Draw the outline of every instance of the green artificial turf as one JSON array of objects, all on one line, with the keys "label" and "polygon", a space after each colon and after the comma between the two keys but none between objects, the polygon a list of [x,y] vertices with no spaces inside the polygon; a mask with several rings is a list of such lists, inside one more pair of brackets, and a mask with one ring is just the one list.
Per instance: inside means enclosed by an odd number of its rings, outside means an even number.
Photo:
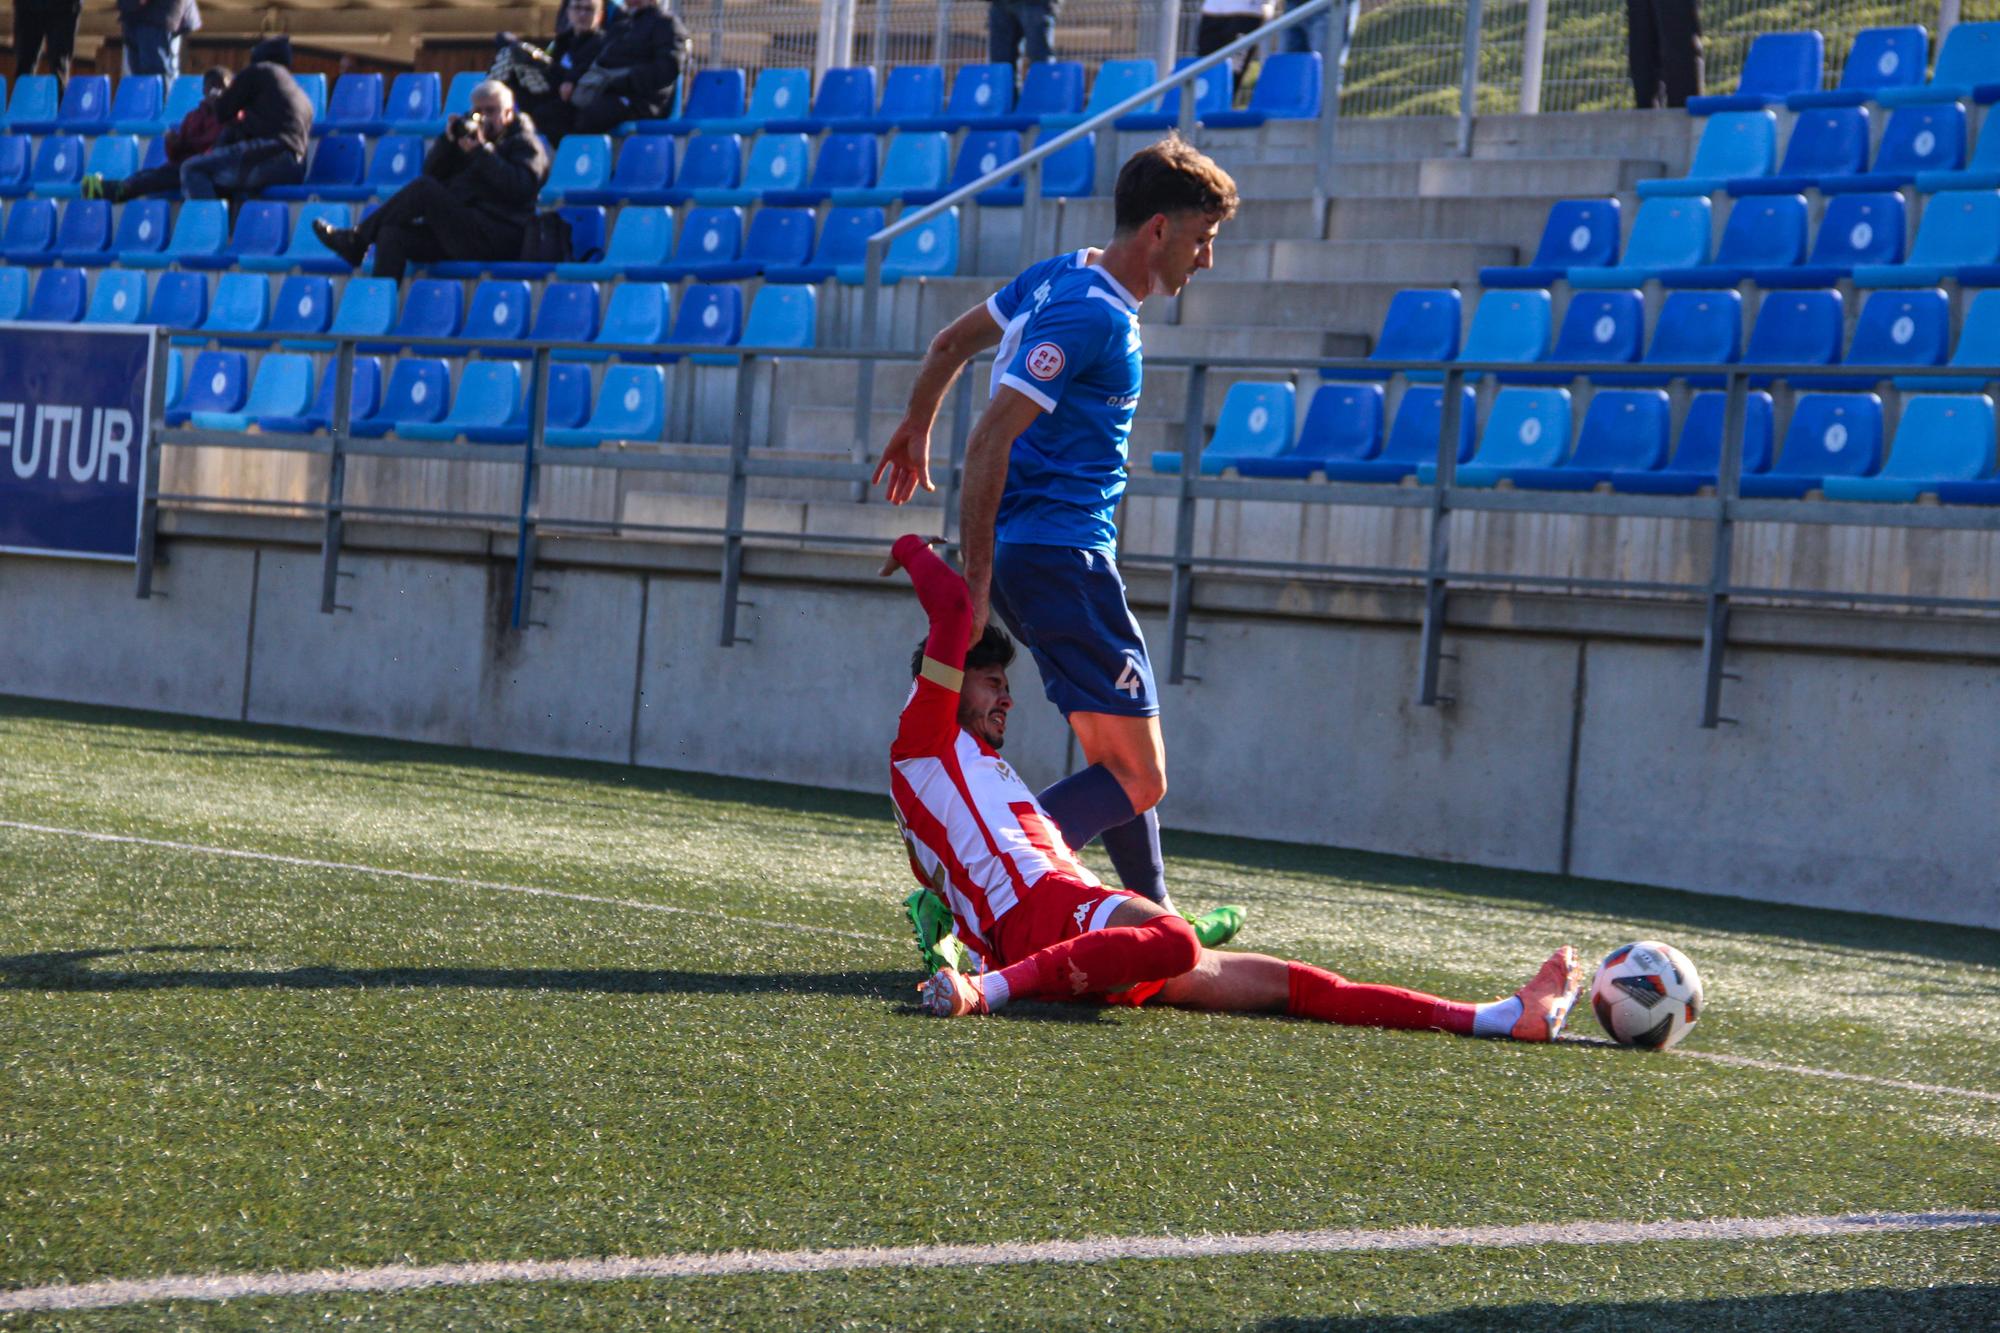
[{"label": "green artificial turf", "polygon": [[[1026,1006],[994,1019],[938,1024],[908,1004],[917,971],[897,906],[909,872],[883,798],[0,699],[0,819],[545,888],[623,901],[593,902],[0,828],[0,1289],[102,1278],[374,1264],[1334,1227],[1663,1219],[2000,1207],[2000,1103],[1578,1044],[1549,1049],[1240,1016]],[[1528,1249],[673,1281],[155,1306],[12,1321],[65,1327],[292,1326],[330,1316],[404,1327],[622,1324],[1021,1327],[1317,1326],[1313,1321],[1407,1316],[1410,1327],[1555,1325],[1539,1302],[1609,1324],[1961,1326],[2000,1295],[2000,1254],[1990,1230],[1858,1240]],[[1243,944],[1374,979],[1475,999],[1510,991],[1558,941],[1595,956],[1633,937],[1668,938],[1703,967],[1710,1004],[1688,1048],[2000,1093],[2000,935],[1596,883],[1238,840],[1173,837],[1168,873],[1184,906],[1236,900],[1252,909]]]}]

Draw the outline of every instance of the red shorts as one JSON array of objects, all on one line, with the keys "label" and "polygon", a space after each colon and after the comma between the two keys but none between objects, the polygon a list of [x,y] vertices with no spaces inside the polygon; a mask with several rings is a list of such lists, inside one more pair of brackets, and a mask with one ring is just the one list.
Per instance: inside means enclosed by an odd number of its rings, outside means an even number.
[{"label": "red shorts", "polygon": [[[997,923],[994,940],[1002,965],[1019,961],[1044,948],[1105,927],[1110,915],[1121,903],[1140,896],[1125,890],[1086,885],[1061,874],[1050,874],[1037,881],[1019,901]],[[1137,984],[1119,992],[1082,997],[1102,1003],[1137,1007],[1155,996],[1166,985],[1165,979]]]}]

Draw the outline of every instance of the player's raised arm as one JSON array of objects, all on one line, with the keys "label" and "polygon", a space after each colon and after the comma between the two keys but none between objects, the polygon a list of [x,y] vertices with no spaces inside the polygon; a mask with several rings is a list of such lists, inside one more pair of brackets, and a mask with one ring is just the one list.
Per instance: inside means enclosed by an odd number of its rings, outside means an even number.
[{"label": "player's raised arm", "polygon": [[933,338],[919,369],[904,416],[880,456],[871,484],[882,483],[886,474],[885,498],[898,506],[911,498],[918,487],[934,492],[929,466],[930,435],[946,392],[966,364],[976,355],[999,344],[1003,331],[986,302],[962,314]]},{"label": "player's raised arm", "polygon": [[1000,388],[974,428],[967,444],[960,520],[960,548],[971,599],[971,637],[976,640],[983,632],[990,616],[990,590],[996,519],[1005,486],[1013,443],[1043,411],[1042,405],[1010,386]]},{"label": "player's raised arm", "polygon": [[909,574],[930,623],[926,639],[913,666],[914,686],[902,714],[891,757],[932,751],[951,742],[958,732],[957,715],[970,637],[971,603],[965,580],[932,551],[927,540],[911,533],[898,538],[881,572],[890,576],[899,565]]}]

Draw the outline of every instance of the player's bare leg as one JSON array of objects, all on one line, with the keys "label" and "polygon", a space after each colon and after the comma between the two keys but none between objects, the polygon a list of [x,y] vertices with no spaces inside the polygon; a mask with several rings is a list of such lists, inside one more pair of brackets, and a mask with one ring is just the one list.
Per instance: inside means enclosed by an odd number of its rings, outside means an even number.
[{"label": "player's bare leg", "polygon": [[1163,733],[1157,716],[1135,716],[1077,711],[1067,717],[1088,762],[1103,765],[1118,780],[1136,814],[1143,814],[1161,801],[1167,789]]}]

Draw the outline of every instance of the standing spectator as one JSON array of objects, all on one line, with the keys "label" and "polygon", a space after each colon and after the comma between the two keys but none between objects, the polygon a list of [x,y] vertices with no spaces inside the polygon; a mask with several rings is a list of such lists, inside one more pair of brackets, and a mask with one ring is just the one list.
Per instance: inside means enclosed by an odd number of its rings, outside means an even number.
[{"label": "standing spectator", "polygon": [[168,130],[163,138],[167,164],[137,172],[121,180],[108,182],[96,172],[82,177],[81,192],[86,199],[105,199],[115,203],[142,196],[172,192],[181,188],[181,164],[212,149],[218,141],[223,127],[214,109],[230,82],[230,71],[216,66],[203,75],[203,99],[184,117],[177,128]]},{"label": "standing spectator", "polygon": [[989,62],[1014,66],[1024,47],[1027,63],[1042,63],[1052,59],[1056,12],[1061,0],[989,0]]},{"label": "standing spectator", "polygon": [[626,121],[663,117],[670,111],[679,77],[688,59],[689,37],[679,21],[661,8],[660,0],[627,0],[624,14],[606,28],[604,40],[593,61],[572,86],[569,95],[544,104],[542,126],[553,142],[570,133],[603,133]]},{"label": "standing spectator", "polygon": [[471,114],[454,117],[426,157],[422,173],[353,228],[335,228],[315,219],[314,232],[328,250],[358,268],[371,245],[376,248],[373,275],[401,279],[409,263],[444,259],[492,262],[518,260],[551,164],[530,117],[517,112],[511,90],[504,83],[489,79],[474,89]]},{"label": "standing spectator", "polygon": [[497,34],[501,52],[492,70],[493,76],[512,87],[521,110],[532,117],[546,132],[566,120],[570,100],[579,79],[595,62],[606,41],[602,0],[568,0],[560,12],[569,22],[544,49],[520,41],[511,32]]},{"label": "standing spectator", "polygon": [[200,27],[199,13],[194,0],[116,0],[123,43],[123,73],[160,76],[169,84],[180,74],[179,60],[182,36]]},{"label": "standing spectator", "polygon": [[[1203,0],[1197,35],[1197,56],[1207,56],[1260,27],[1271,18],[1271,0]],[[1247,57],[1232,66],[1239,75],[1248,61]]]},{"label": "standing spectator", "polygon": [[1699,95],[1703,87],[1702,39],[1697,0],[1627,0],[1629,65],[1638,109],[1683,108],[1689,97]]},{"label": "standing spectator", "polygon": [[264,39],[251,50],[251,65],[233,79],[214,107],[223,129],[215,147],[182,163],[181,187],[189,199],[229,198],[233,215],[237,204],[273,185],[294,184],[303,179],[313,113],[310,101],[289,72],[292,56],[289,38],[282,35]]},{"label": "standing spectator", "polygon": [[50,71],[55,77],[59,98],[66,89],[82,7],[82,0],[14,0],[14,41],[17,79],[34,73],[43,51],[47,52]]},{"label": "standing spectator", "polygon": [[[1283,50],[1288,53],[1318,52],[1324,55],[1327,48],[1328,14],[1324,12],[1286,30],[1283,35]],[[1305,5],[1309,0],[1286,0],[1285,12],[1290,12]]]}]

